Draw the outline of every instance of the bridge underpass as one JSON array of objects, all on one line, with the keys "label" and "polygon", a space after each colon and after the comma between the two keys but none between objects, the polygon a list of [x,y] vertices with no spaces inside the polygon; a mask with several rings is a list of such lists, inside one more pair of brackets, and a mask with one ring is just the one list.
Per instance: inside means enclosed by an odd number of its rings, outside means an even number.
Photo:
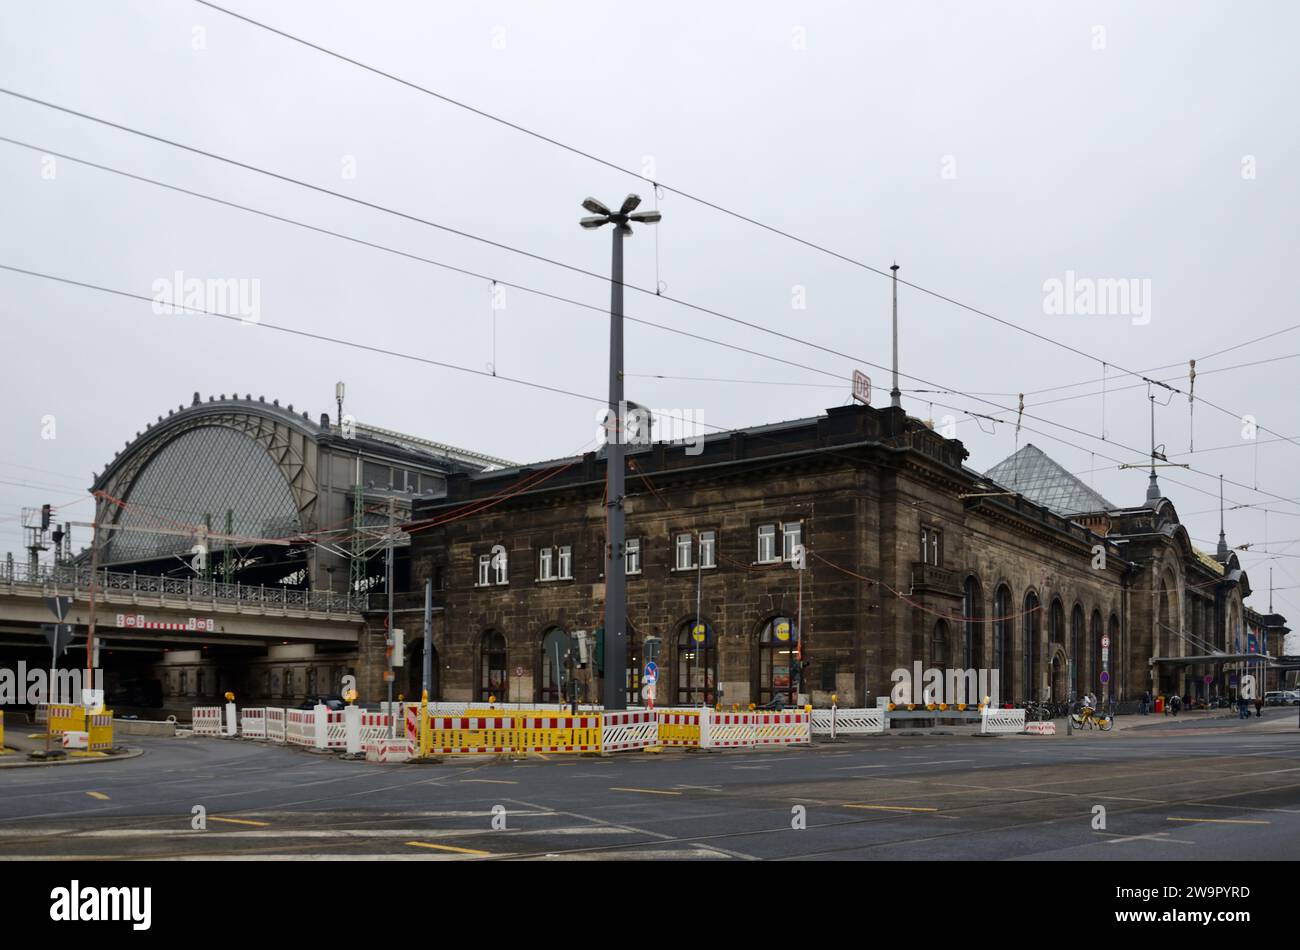
[{"label": "bridge underpass", "polygon": [[[193,705],[215,701],[227,691],[234,691],[241,701],[264,701],[295,705],[311,696],[339,694],[341,680],[365,662],[366,625],[358,604],[342,596],[290,589],[171,580],[101,572],[96,598],[96,642],[109,706],[119,713],[150,718],[186,714]],[[90,609],[89,572],[42,572],[30,578],[21,568],[0,574],[0,669],[49,669],[50,654],[41,625],[55,622],[46,599],[61,596],[73,599],[66,621],[73,626],[74,639],[58,665],[58,669],[84,669]]]}]

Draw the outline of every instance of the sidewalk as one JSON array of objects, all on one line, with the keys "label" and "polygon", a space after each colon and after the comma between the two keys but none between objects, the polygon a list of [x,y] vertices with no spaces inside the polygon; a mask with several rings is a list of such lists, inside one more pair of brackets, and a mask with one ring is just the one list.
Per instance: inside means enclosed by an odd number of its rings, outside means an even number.
[{"label": "sidewalk", "polygon": [[[5,734],[5,754],[0,756],[0,770],[21,767],[46,767],[56,765],[84,764],[117,761],[136,757],[144,753],[142,749],[126,749],[102,755],[74,756],[48,760],[32,760],[27,757],[29,752],[42,751],[46,748],[45,734],[38,723],[6,723]],[[49,744],[52,749],[61,748],[61,743],[56,739]]]}]

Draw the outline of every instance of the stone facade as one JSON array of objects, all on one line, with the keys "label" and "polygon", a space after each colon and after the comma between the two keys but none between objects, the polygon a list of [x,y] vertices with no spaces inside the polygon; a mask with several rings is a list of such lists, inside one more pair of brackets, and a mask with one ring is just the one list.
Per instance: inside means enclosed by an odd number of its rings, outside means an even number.
[{"label": "stone facade", "polygon": [[[805,694],[814,704],[869,705],[889,693],[895,668],[998,668],[1003,700],[1065,697],[1087,691],[1133,700],[1152,684],[1152,656],[1193,656],[1188,636],[1223,644],[1250,586],[1231,555],[1223,563],[1194,550],[1169,501],[1069,520],[992,484],[964,465],[966,451],[899,410],[853,406],[831,409],[822,417],[708,437],[698,456],[662,444],[629,449],[625,506],[628,539],[639,541],[640,572],[628,575],[628,686],[634,696],[647,636],[662,638],[658,703],[675,705],[701,701],[744,704]],[[450,476],[445,499],[416,504],[412,529],[412,589],[433,577],[437,610],[433,627],[441,699],[559,700],[551,631],[593,631],[604,623],[604,456],[589,455],[497,472]],[[804,669],[799,687],[790,681],[791,644],[780,637],[783,622],[797,634]],[[1160,665],[1161,688],[1185,688],[1193,668]],[[806,547],[806,570],[794,570],[783,539],[787,530]],[[571,577],[542,578],[544,549],[555,573],[564,547]],[[713,532],[712,565],[699,563],[702,533]],[[773,558],[763,557],[765,531],[774,532]],[[679,566],[677,540],[684,535],[690,556]],[[704,648],[690,636],[698,622],[707,630]],[[500,576],[492,556],[498,545],[507,555]],[[1101,686],[1104,636],[1109,685]]]}]

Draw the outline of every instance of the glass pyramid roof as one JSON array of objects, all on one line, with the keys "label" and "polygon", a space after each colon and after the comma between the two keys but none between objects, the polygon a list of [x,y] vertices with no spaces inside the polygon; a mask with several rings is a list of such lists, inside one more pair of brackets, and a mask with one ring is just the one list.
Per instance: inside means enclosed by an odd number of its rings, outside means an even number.
[{"label": "glass pyramid roof", "polygon": [[987,471],[986,476],[1004,488],[1014,491],[1062,516],[1115,509],[1114,505],[1067,471],[1034,445],[1028,444]]}]

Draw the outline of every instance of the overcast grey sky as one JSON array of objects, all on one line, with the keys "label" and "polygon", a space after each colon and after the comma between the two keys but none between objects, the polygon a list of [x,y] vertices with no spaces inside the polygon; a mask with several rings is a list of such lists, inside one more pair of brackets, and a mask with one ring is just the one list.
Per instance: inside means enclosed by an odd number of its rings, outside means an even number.
[{"label": "overcast grey sky", "polygon": [[[1149,439],[1146,389],[1113,369],[1150,370],[1186,390],[1186,360],[1198,357],[1196,392],[1232,413],[1196,402],[1194,456],[1184,395],[1157,409],[1157,441],[1197,471],[1168,471],[1161,483],[1202,548],[1218,538],[1217,473],[1226,474],[1228,504],[1262,504],[1228,514],[1228,541],[1271,550],[1243,553],[1262,611],[1273,565],[1277,609],[1300,617],[1300,357],[1215,373],[1242,363],[1300,355],[1300,330],[1204,360],[1219,349],[1296,324],[1297,109],[1296,7],[1280,3],[386,3],[229,0],[230,8],[880,268],[898,260],[901,277],[1112,364],[1104,423],[1098,385],[1033,395],[1034,390],[1101,377],[1100,363],[907,287],[900,294],[902,372],[1009,407],[1025,391],[1027,412],[1080,431],[1026,419],[1017,444],[1035,443],[1118,505],[1140,503],[1147,477],[1101,456],[1140,463]],[[579,230],[582,197],[656,199],[647,184],[189,1],[124,2],[5,2],[0,35],[0,85],[603,274],[609,266],[609,235]],[[593,438],[593,403],[201,316],[157,315],[149,304],[0,271],[0,304],[8,346],[0,460],[0,548],[20,551],[19,507],[71,501],[145,423],[201,393],[261,393],[312,413],[334,412],[333,382],[347,380],[349,409],[361,420],[525,462],[571,453]],[[174,275],[260,280],[262,320],[482,369],[494,359],[489,283],[67,162],[0,142],[0,262],[152,296],[154,281]],[[626,312],[840,375],[843,381],[634,324],[627,328],[627,372],[696,379],[628,378],[628,396],[651,407],[697,409],[711,425],[739,426],[807,416],[848,400],[848,374],[861,364],[887,402],[889,347],[888,280],[667,192],[657,236],[645,227],[627,243],[628,281],[846,353],[850,360],[629,291]],[[0,134],[604,307],[608,284],[0,94]],[[601,397],[606,387],[607,321],[600,313],[508,290],[495,322],[497,372]],[[941,425],[950,413],[979,470],[1015,451],[1014,425],[974,422],[964,411],[999,412],[974,397],[907,393],[906,408]],[[1077,278],[1135,280],[1150,293],[1144,314],[1046,314],[1045,284]],[[1241,413],[1297,442],[1243,439]],[[57,438],[41,438],[44,416],[55,416]],[[62,516],[86,518],[86,502]]]}]

